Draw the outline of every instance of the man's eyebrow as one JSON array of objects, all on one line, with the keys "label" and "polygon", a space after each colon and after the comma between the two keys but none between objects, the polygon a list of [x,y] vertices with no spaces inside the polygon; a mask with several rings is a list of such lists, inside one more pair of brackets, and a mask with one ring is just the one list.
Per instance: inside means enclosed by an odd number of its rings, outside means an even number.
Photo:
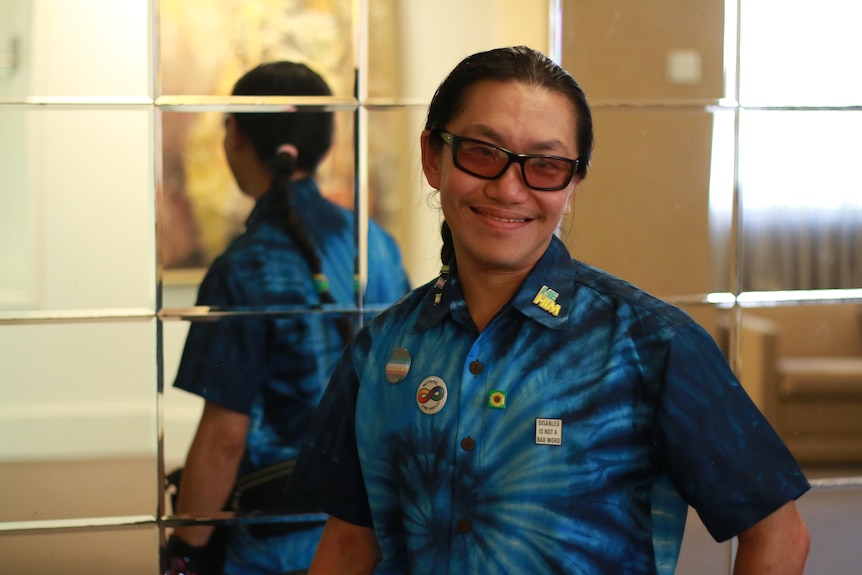
[{"label": "man's eyebrow", "polygon": [[[458,135],[479,139],[485,139],[490,143],[511,149],[509,146],[503,144],[504,139],[496,130],[484,124],[480,124],[467,125],[463,128],[464,132]],[[560,140],[553,139],[543,141],[535,142],[529,147],[527,151],[521,150],[511,150],[516,153],[552,153],[556,155],[572,153],[567,151],[568,149]]]}]

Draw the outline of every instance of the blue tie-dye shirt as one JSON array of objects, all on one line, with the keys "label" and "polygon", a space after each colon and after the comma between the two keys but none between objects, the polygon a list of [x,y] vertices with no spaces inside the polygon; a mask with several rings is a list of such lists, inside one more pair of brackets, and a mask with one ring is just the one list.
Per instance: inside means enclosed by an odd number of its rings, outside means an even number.
[{"label": "blue tie-dye shirt", "polygon": [[[192,322],[174,386],[201,396],[208,401],[249,416],[247,443],[239,474],[296,457],[309,421],[344,346],[332,316],[300,312],[320,303],[308,265],[284,229],[284,217],[277,198],[270,192],[259,199],[248,219],[245,230],[212,264],[199,289],[197,304],[227,311],[280,311],[274,314],[231,316]],[[353,213],[323,198],[312,178],[291,182],[291,203],[318,253],[333,296],[340,308],[355,308],[354,260],[356,256]],[[365,305],[378,308],[393,303],[410,290],[397,245],[375,222],[368,222],[368,279],[365,294]],[[299,564],[308,565],[313,546]]]},{"label": "blue tie-dye shirt", "polygon": [[469,315],[455,270],[421,288],[372,321],[342,358],[316,415],[296,471],[295,483],[323,496],[328,513],[357,525],[373,526],[384,557],[375,574],[556,573],[603,574],[672,572],[678,550],[686,508],[674,491],[695,508],[714,537],[720,541],[736,535],[809,488],[796,462],[741,388],[711,337],[683,312],[606,273],[573,260],[556,237],[511,302],[479,333]]}]

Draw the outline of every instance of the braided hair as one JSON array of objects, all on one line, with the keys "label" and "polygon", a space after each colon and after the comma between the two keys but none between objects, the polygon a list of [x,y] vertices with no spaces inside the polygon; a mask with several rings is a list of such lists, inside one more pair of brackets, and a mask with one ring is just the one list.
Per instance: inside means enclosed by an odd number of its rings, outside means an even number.
[{"label": "braided hair", "polygon": [[[292,206],[290,181],[298,170],[313,174],[332,145],[334,124],[333,112],[317,109],[285,113],[234,113],[237,127],[250,141],[259,159],[269,167],[273,175],[271,188],[284,219],[284,228],[299,250],[310,269],[321,304],[336,303],[330,291],[317,249],[306,231],[304,223]],[[235,85],[232,94],[244,96],[264,95],[298,96],[331,96],[332,92],[324,80],[315,72],[303,64],[285,61],[260,64],[240,78]],[[355,327],[348,316],[338,316],[335,320],[342,339],[347,344],[352,338]]]}]

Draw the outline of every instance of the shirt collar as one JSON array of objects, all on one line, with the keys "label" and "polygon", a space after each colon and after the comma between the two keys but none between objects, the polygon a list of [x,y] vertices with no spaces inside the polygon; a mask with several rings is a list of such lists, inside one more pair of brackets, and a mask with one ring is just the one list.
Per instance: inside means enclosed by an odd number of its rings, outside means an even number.
[{"label": "shirt collar", "polygon": [[[574,294],[574,263],[567,249],[561,240],[554,236],[545,252],[507,306],[513,307],[526,316],[550,328],[561,329],[567,325],[569,311]],[[439,322],[449,314],[457,315],[462,308],[466,312],[466,307],[460,287],[457,281],[457,269],[453,262],[451,274],[441,270],[441,274],[436,281],[429,284],[425,295],[420,304],[420,311],[414,326],[414,330],[421,331]]]},{"label": "shirt collar", "polygon": [[574,294],[575,265],[570,254],[562,241],[554,236],[549,246],[512,300],[512,306],[528,317],[548,327],[561,329],[566,326]]}]

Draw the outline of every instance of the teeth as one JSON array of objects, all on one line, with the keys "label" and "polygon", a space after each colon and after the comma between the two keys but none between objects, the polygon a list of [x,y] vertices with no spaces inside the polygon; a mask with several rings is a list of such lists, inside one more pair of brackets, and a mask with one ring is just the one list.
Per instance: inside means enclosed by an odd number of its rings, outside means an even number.
[{"label": "teeth", "polygon": [[526,221],[525,219],[509,219],[496,217],[492,216],[487,216],[491,219],[495,219],[494,220],[506,223],[522,223]]}]

